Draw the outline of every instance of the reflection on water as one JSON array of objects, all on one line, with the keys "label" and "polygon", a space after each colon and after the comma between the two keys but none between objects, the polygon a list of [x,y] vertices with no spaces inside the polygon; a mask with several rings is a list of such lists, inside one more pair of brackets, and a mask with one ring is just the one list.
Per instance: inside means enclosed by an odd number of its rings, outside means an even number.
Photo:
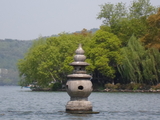
[{"label": "reflection on water", "polygon": [[95,93],[97,92],[92,93],[89,99],[92,102],[94,111],[98,111],[101,113],[97,114],[70,114],[65,112],[65,106],[68,101],[69,101],[69,97],[67,93],[65,92],[33,92],[28,89],[22,89],[19,87],[0,87],[0,120],[24,120],[28,119],[33,120],[85,120],[160,120],[160,97],[159,93]]}]

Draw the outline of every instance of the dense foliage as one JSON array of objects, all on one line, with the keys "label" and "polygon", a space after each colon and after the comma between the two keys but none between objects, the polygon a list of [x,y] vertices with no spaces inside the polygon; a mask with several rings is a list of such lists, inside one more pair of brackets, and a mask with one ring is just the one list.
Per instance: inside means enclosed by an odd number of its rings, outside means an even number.
[{"label": "dense foliage", "polygon": [[138,40],[133,36],[132,36],[129,41],[126,47],[122,48],[121,52],[123,57],[121,66],[120,64],[119,66],[119,70],[122,76],[124,84],[125,83],[129,83],[131,82],[138,83],[153,84],[151,85],[158,84],[160,81],[160,62],[159,64],[160,58],[160,54],[158,50],[154,48],[149,48],[151,49],[146,50],[144,46],[142,46],[139,40]]},{"label": "dense foliage", "polygon": [[[40,39],[34,43],[24,58],[19,61],[18,66],[20,72],[21,80],[21,85],[26,85],[30,83],[36,82],[40,85],[42,86],[46,86],[50,83],[59,81],[57,82],[65,83],[67,74],[71,73],[73,68],[69,65],[73,60],[74,51],[75,51],[79,43],[81,43],[88,57],[87,61],[92,65],[87,68],[90,73],[92,73],[96,70],[98,70],[104,75],[109,77],[110,78],[114,78],[115,70],[115,68],[111,65],[116,65],[120,58],[119,52],[121,41],[113,34],[102,30],[98,30],[94,35],[90,32],[88,32],[84,29],[81,33],[68,34],[64,33],[60,34],[59,37],[52,37],[48,38],[45,40]],[[100,58],[98,57],[101,56]]]},{"label": "dense foliage", "polygon": [[[103,84],[108,80],[112,79],[110,80],[113,82],[115,81],[112,81],[115,77],[116,69],[117,64],[119,63],[121,59],[120,52],[121,41],[117,38],[117,36],[112,33],[109,32],[102,29],[100,29],[94,34],[91,41],[89,45],[90,49],[87,52],[87,59],[91,64],[88,68],[91,72],[94,77],[94,79],[93,79],[95,82],[98,81]],[[104,79],[98,79],[99,75],[97,77],[96,74],[97,72],[104,76],[108,77]]]},{"label": "dense foliage", "polygon": [[67,64],[72,63],[74,53],[79,43],[82,43],[85,54],[87,57],[86,61],[91,64],[87,68],[88,73],[93,75],[92,82],[103,86],[107,83],[119,83],[123,84],[134,83],[140,84],[139,83],[154,85],[159,83],[160,75],[160,67],[159,62],[160,58],[159,47],[159,18],[160,10],[156,7],[151,5],[149,0],[134,0],[128,8],[124,3],[111,4],[109,3],[100,6],[101,10],[97,17],[99,19],[104,19],[103,24],[99,30],[93,33],[84,29],[80,32],[77,32],[72,34],[62,33],[55,37],[50,37],[45,39],[41,39],[37,40],[25,55],[25,57],[18,62],[18,67],[20,74],[21,79],[20,84],[23,86],[35,82],[39,85],[44,87],[48,85],[53,82],[59,82],[63,84],[66,82],[66,78],[67,74],[71,73],[73,68]]},{"label": "dense foliage", "polygon": [[125,3],[121,3],[113,4],[107,3],[103,5],[101,5],[101,11],[98,15],[97,18],[100,19],[104,19],[103,23],[104,23],[105,26],[110,28],[109,30],[113,33],[118,36],[118,37],[122,42],[123,45],[126,45],[129,39],[132,35],[133,34],[137,37],[141,37],[145,35],[147,32],[148,25],[146,20],[148,17],[148,16],[156,13],[157,9],[156,7],[152,6],[149,0],[136,0],[132,1],[130,6],[128,8]]},{"label": "dense foliage", "polygon": [[[62,82],[62,83],[66,81],[66,76],[72,71],[72,67],[68,65],[70,64],[69,63],[73,61],[73,58],[74,52],[78,44],[81,43],[87,45],[87,42],[91,41],[90,40],[91,35],[90,33],[86,36],[82,30],[82,34],[67,34],[65,33],[59,34],[59,37],[51,37],[44,40],[41,39],[35,42],[26,55],[23,59],[19,61],[18,66],[20,73],[21,78],[22,78],[21,82],[22,86],[24,83],[25,85],[34,82],[38,82],[38,84],[46,86],[47,85],[51,82],[55,82],[57,81]],[[85,50],[85,45],[84,48]]]}]

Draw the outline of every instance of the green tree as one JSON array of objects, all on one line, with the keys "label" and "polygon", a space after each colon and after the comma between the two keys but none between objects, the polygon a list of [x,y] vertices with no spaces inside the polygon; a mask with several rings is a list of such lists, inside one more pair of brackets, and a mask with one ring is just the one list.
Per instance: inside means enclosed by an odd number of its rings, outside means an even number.
[{"label": "green tree", "polygon": [[118,62],[120,62],[121,57],[119,53],[121,43],[119,39],[113,34],[100,29],[94,35],[90,44],[90,48],[87,53],[87,61],[92,64],[87,68],[87,69],[92,72],[95,73],[97,70],[102,74],[107,77],[111,79],[113,79],[115,78],[116,66]]},{"label": "green tree", "polygon": [[125,18],[127,14],[127,10],[125,4],[123,3],[117,3],[116,5],[108,3],[107,4],[101,5],[100,4],[101,10],[102,11],[98,14],[97,19],[104,19],[103,22],[105,25],[110,26],[114,26],[117,22],[123,18]]},{"label": "green tree", "polygon": [[104,19],[103,23],[107,28],[110,27],[109,32],[111,32],[115,34],[122,42],[122,45],[125,46],[128,42],[129,39],[132,35],[133,34],[138,38],[143,36],[147,33],[147,29],[148,27],[146,19],[147,19],[149,15],[154,14],[156,11],[156,7],[152,6],[149,0],[140,0],[136,1],[132,1],[130,6],[128,8],[124,3],[112,4],[108,3],[108,4],[101,5],[101,12],[99,13],[97,18],[100,19]]},{"label": "green tree", "polygon": [[25,57],[18,62],[18,66],[20,73],[21,80],[20,83],[22,86],[28,84],[35,82],[39,85],[43,87],[43,86],[47,86],[51,81],[65,83],[66,81],[66,76],[71,72],[73,68],[69,65],[73,60],[74,51],[75,51],[79,43],[86,44],[90,41],[91,36],[90,35],[84,36],[80,34],[81,35],[78,35],[62,33],[57,37],[50,37],[45,40],[41,40],[41,39],[35,42],[28,52]]},{"label": "green tree", "polygon": [[134,37],[136,36],[132,36],[129,41],[126,47],[122,48],[121,52],[123,59],[122,58],[122,63],[118,66],[120,74],[121,74],[123,81],[124,79],[123,83],[128,83],[132,82],[137,83],[154,84],[157,84],[159,81],[159,74],[160,66],[158,61],[160,60],[160,55],[158,50],[156,49],[150,49],[146,50],[144,46],[142,46],[141,42]]},{"label": "green tree", "polygon": [[156,10],[157,8],[151,5],[150,0],[136,0],[138,1],[135,0],[133,1],[132,1],[130,6],[129,9],[129,13],[130,11],[129,16],[131,18],[142,19],[140,18],[145,17],[145,19],[150,15],[157,13],[156,12]]},{"label": "green tree", "polygon": [[37,65],[39,64],[38,61],[39,60],[40,60],[41,49],[43,45],[44,44],[45,44],[44,40],[40,38],[39,40],[34,41],[33,45],[32,46],[29,50],[25,55],[24,58],[19,60],[18,62],[18,66],[19,74],[21,79],[19,84],[23,86],[30,84],[34,82],[37,82],[37,78],[38,76],[34,74],[37,73]]}]

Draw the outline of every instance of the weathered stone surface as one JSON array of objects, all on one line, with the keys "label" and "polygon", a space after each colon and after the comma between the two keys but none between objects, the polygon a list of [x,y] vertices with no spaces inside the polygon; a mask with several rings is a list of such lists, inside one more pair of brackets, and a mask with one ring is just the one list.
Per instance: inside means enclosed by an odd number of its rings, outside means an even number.
[{"label": "weathered stone surface", "polygon": [[92,111],[92,105],[90,101],[69,101],[66,106],[66,111]]},{"label": "weathered stone surface", "polygon": [[73,66],[75,65],[76,66],[88,66],[90,64],[86,62],[73,62],[69,64]]},{"label": "weathered stone surface", "polygon": [[68,93],[70,97],[70,101],[67,103],[66,107],[66,111],[71,111],[75,113],[84,113],[84,111],[92,112],[92,105],[90,101],[88,101],[88,97],[91,93],[93,89],[92,84],[92,82],[90,80],[91,76],[87,74],[86,75],[85,67],[89,65],[88,63],[84,62],[86,58],[85,54],[84,56],[84,51],[81,46],[80,44],[78,48],[75,52],[77,54],[74,57],[74,62],[73,62],[69,65],[72,65],[74,68],[73,74],[71,74],[67,76],[68,80],[66,84],[66,88],[67,92]]},{"label": "weathered stone surface", "polygon": [[[88,78],[89,81],[91,77],[92,76],[85,74],[72,74],[67,76],[68,78],[81,78],[82,81],[83,79],[84,78]],[[79,79],[79,80],[80,80],[81,79]]]},{"label": "weathered stone surface", "polygon": [[67,81],[66,85],[67,89],[66,89],[68,94],[72,97],[87,97],[91,94],[92,90],[93,90],[91,81],[89,80],[70,80],[68,81]]}]

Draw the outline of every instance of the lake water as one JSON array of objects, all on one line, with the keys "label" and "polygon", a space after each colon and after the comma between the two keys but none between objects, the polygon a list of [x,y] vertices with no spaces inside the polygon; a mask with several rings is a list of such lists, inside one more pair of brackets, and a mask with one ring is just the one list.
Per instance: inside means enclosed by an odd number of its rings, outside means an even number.
[{"label": "lake water", "polygon": [[0,120],[160,120],[160,94],[158,93],[107,93],[93,92],[89,97],[89,99],[92,103],[93,107],[93,111],[98,111],[101,113],[97,114],[73,114],[65,113],[65,106],[67,102],[68,102],[70,98],[66,92],[33,92],[28,89],[25,88],[21,89],[21,87],[16,87],[0,86]]}]

